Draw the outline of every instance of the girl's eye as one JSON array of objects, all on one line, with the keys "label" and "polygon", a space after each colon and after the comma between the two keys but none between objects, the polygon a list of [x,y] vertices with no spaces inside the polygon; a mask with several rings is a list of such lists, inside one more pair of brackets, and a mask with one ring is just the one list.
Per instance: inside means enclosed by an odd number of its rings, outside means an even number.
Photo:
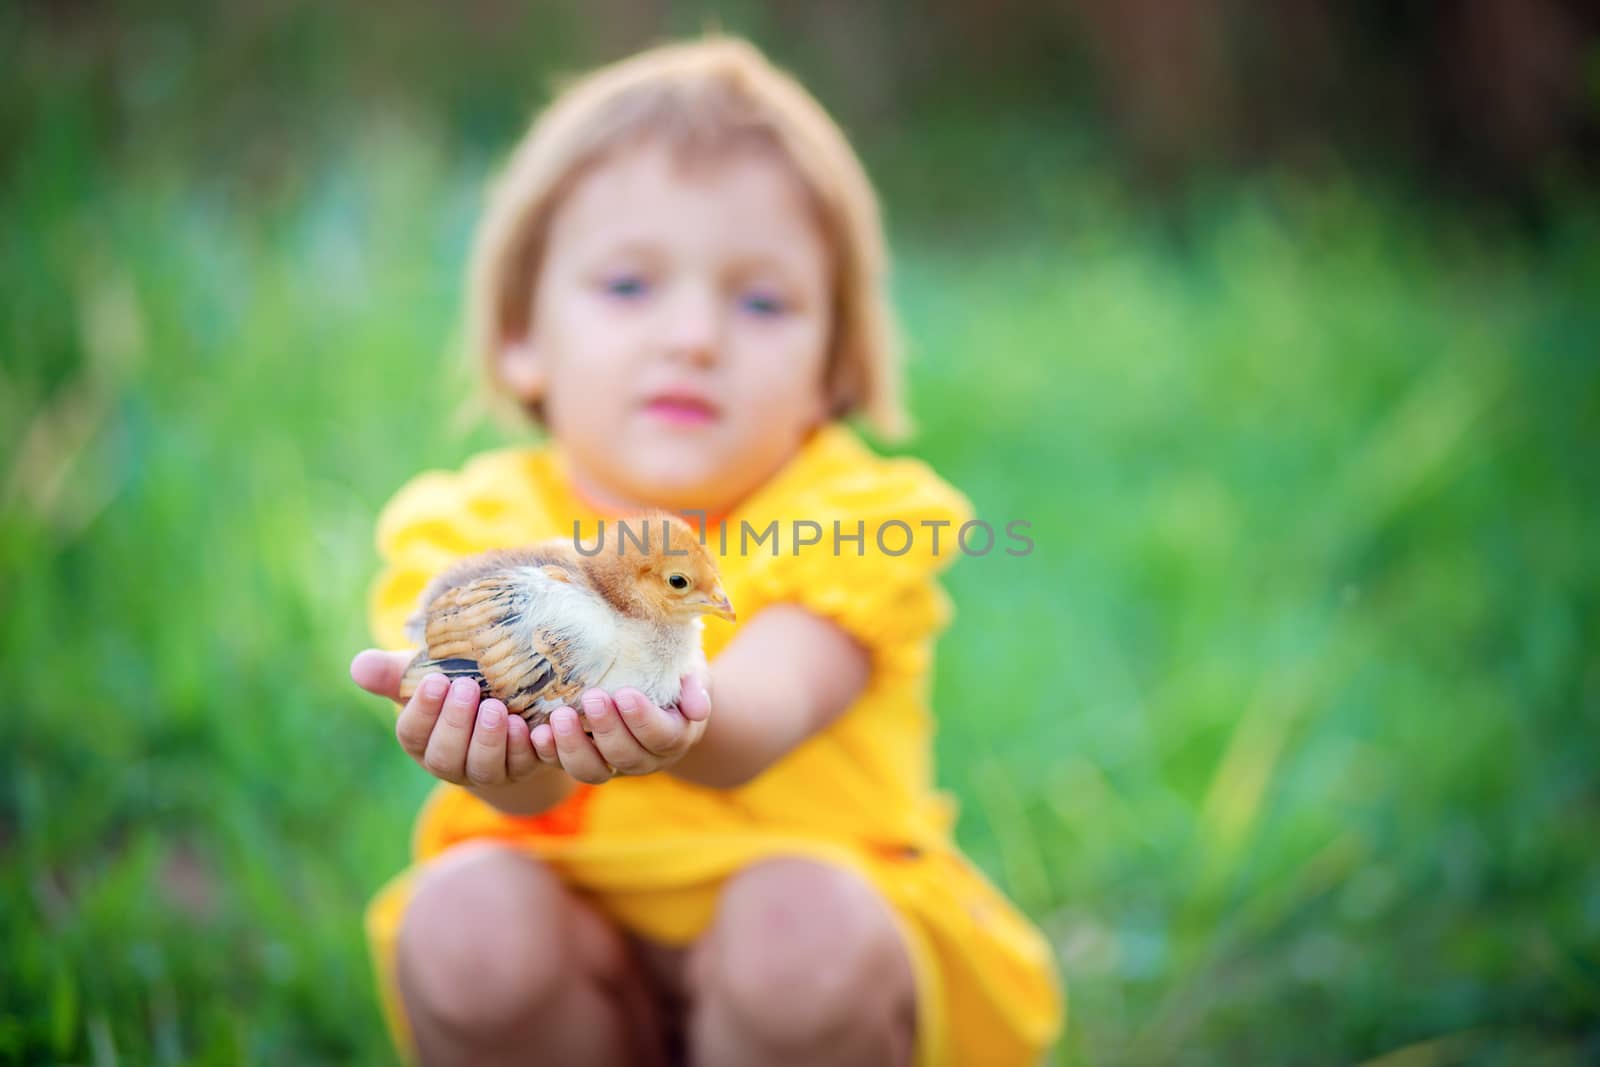
[{"label": "girl's eye", "polygon": [[685,575],[678,573],[674,573],[669,576],[668,581],[669,585],[675,590],[681,591],[687,589],[690,583]]},{"label": "girl's eye", "polygon": [[647,284],[643,278],[635,275],[620,275],[605,280],[602,285],[603,291],[609,295],[623,299],[636,299],[646,294],[648,288]]},{"label": "girl's eye", "polygon": [[788,308],[781,298],[767,293],[755,292],[746,294],[740,298],[740,305],[742,309],[758,316],[771,317],[783,314]]}]

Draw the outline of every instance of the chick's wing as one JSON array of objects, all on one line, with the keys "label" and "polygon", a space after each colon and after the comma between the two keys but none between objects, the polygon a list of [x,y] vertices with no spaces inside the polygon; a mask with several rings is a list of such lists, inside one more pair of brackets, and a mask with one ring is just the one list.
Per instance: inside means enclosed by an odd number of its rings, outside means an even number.
[{"label": "chick's wing", "polygon": [[527,548],[491,550],[459,560],[438,574],[424,589],[418,600],[418,610],[406,621],[406,635],[420,646],[425,640],[429,609],[442,594],[467,585],[476,580],[491,577],[522,568],[545,568],[550,575],[565,581],[583,582],[578,555],[569,543],[559,539]]},{"label": "chick's wing", "polygon": [[541,592],[555,582],[571,585],[586,585],[581,574],[558,548],[492,552],[463,562],[440,575],[424,595],[427,608],[412,620],[420,629],[421,650],[406,671],[401,688],[401,699],[408,699],[425,675],[438,670],[450,677],[475,677],[483,694],[501,699],[512,713],[522,715],[533,724],[543,721],[549,709],[565,704],[575,704],[584,687],[583,660],[571,634],[550,625],[549,612],[539,603]]}]

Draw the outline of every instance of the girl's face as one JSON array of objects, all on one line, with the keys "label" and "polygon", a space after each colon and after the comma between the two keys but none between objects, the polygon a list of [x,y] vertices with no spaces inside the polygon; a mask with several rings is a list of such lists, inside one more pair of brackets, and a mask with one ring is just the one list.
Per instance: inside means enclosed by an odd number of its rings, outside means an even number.
[{"label": "girl's face", "polygon": [[536,288],[529,335],[502,352],[501,375],[525,400],[540,399],[546,421],[586,495],[608,507],[652,506],[725,512],[763,483],[793,456],[806,436],[824,417],[824,365],[831,327],[831,277],[827,251],[797,181],[776,157],[753,149],[686,167],[667,149],[646,145],[621,152],[582,177],[553,216]]}]

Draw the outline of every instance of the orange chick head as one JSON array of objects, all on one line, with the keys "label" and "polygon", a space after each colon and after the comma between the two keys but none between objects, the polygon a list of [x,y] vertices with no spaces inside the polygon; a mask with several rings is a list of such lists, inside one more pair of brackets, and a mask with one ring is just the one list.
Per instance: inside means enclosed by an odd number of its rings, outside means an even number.
[{"label": "orange chick head", "polygon": [[686,620],[707,614],[733,622],[737,617],[724,589],[715,560],[699,540],[696,530],[682,519],[669,513],[658,513],[626,520],[630,537],[624,541],[619,528],[618,552],[633,578],[635,601],[658,617]]}]

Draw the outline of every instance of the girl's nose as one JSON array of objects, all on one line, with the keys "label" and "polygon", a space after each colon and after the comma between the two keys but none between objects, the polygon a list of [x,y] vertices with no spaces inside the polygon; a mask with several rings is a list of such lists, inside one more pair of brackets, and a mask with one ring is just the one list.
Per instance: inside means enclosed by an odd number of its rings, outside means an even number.
[{"label": "girl's nose", "polygon": [[668,354],[674,358],[708,365],[717,362],[721,346],[722,319],[716,293],[709,286],[685,285],[676,293],[668,308],[668,320],[665,326],[665,341]]}]

